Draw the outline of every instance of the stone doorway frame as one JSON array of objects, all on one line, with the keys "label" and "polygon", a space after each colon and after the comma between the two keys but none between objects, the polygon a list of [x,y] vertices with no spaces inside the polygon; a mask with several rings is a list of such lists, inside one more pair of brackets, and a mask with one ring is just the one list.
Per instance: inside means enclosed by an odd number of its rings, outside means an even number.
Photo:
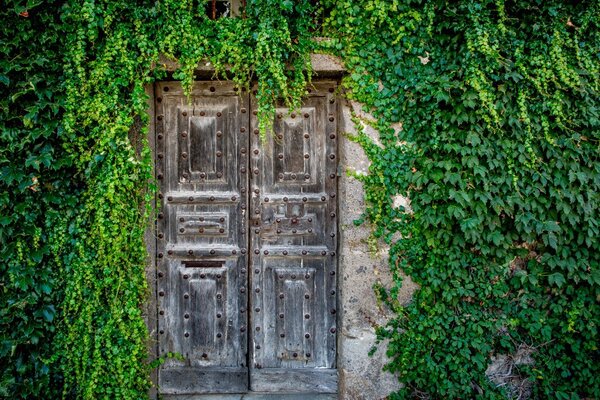
[{"label": "stone doorway frame", "polygon": [[[375,326],[385,324],[389,315],[376,300],[372,287],[376,283],[386,283],[391,281],[385,245],[375,253],[369,252],[368,240],[371,230],[367,225],[355,226],[353,221],[361,217],[365,205],[362,183],[347,173],[364,174],[368,171],[369,162],[360,145],[350,140],[347,136],[357,133],[352,119],[353,115],[369,118],[359,104],[347,101],[342,93],[338,93],[338,129],[340,141],[338,145],[339,162],[338,193],[338,237],[338,322],[337,349],[338,395],[318,395],[314,400],[347,399],[381,399],[402,386],[395,376],[381,370],[387,361],[385,354],[385,344],[381,344],[373,356],[369,358],[368,353],[376,343]],[[156,304],[152,299],[156,288],[155,241],[154,210],[151,211],[145,236],[148,254],[146,274],[149,287],[149,299],[144,310],[144,315],[151,339],[156,336],[157,324],[153,316],[157,313]],[[340,82],[346,72],[338,58],[321,54],[312,54],[313,80],[336,80]],[[280,399],[297,400],[306,394],[279,394],[245,393],[247,394],[186,396],[184,400],[216,399],[228,400],[249,399]],[[150,119],[148,138],[154,156],[154,84],[145,86],[148,97],[148,112]],[[214,70],[210,64],[201,62],[196,72],[196,80],[209,80],[214,77]],[[161,62],[169,74],[179,68],[176,62],[162,58]],[[409,301],[414,286],[407,282],[406,290],[401,293],[401,301]],[[149,346],[151,361],[156,359],[156,342],[150,341]],[[377,143],[378,133],[367,127],[364,131]],[[148,394],[151,399],[158,399],[158,392],[154,386]],[[156,369],[151,373],[151,380],[156,386],[157,374]],[[171,399],[183,400],[182,396]]]}]

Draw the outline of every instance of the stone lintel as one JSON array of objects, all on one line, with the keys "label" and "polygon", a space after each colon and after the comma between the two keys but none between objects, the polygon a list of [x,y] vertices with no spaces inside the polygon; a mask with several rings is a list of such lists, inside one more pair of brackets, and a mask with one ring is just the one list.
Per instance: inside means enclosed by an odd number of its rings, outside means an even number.
[{"label": "stone lintel", "polygon": [[[313,78],[326,78],[339,77],[345,74],[346,71],[340,58],[329,54],[312,53],[310,54],[313,73]],[[211,62],[206,60],[199,63],[195,71],[197,78],[212,78],[215,72],[215,68]],[[180,66],[177,60],[170,59],[162,54],[159,59],[159,62],[167,72],[171,73],[177,70]],[[226,67],[227,71],[230,71],[230,67]]]}]

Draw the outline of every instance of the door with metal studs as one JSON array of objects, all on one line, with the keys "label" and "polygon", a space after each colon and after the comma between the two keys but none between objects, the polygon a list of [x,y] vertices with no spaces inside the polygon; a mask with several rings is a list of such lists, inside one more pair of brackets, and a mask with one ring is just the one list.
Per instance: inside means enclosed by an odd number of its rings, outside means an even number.
[{"label": "door with metal studs", "polygon": [[237,91],[231,82],[196,82],[189,100],[178,82],[160,82],[155,87],[155,163],[159,192],[157,202],[156,257],[157,351],[160,358],[175,352],[178,357],[168,357],[158,371],[159,392],[165,394],[240,393],[255,391],[333,393],[337,391],[336,347],[337,139],[337,108],[334,82],[314,82],[301,108],[292,111],[282,106],[277,108],[272,133],[263,138],[258,133],[257,104],[251,93]]}]

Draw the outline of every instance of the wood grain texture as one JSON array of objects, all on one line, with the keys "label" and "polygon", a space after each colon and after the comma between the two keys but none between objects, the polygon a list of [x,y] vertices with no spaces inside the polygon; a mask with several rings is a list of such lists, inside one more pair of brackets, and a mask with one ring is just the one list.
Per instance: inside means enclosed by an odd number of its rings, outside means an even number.
[{"label": "wood grain texture", "polygon": [[337,370],[329,369],[280,369],[275,368],[271,369],[250,369],[251,390],[256,391],[275,392],[273,391],[290,392],[325,393],[337,393]]},{"label": "wood grain texture", "polygon": [[330,394],[310,392],[298,393],[289,393],[279,392],[275,393],[263,392],[248,392],[250,393],[236,394],[206,394],[184,395],[165,395],[161,396],[161,400],[335,400],[338,398],[336,394]]},{"label": "wood grain texture", "polygon": [[[156,199],[153,199],[147,206],[149,209],[149,219],[144,236],[147,251],[146,276],[150,295],[143,311],[149,337],[148,347],[149,361],[156,359],[158,355],[158,338],[157,319],[158,315],[157,304],[156,279],[156,223],[155,219]],[[155,159],[156,145],[155,120],[155,98],[153,85],[145,85],[145,92],[148,97],[147,105],[149,118],[148,137],[148,143],[152,154],[152,158]],[[149,399],[154,399],[159,395],[156,387],[158,379],[157,369],[151,371],[150,378],[153,384],[148,393]],[[156,178],[153,164],[152,179]]]},{"label": "wood grain texture", "polygon": [[[315,83],[310,94],[299,110],[290,110],[282,106],[277,107],[272,133],[261,142],[260,135],[252,135],[250,148],[254,150],[250,157],[251,181],[250,185],[251,237],[251,297],[251,386],[254,387],[253,370],[297,373],[296,370],[313,371],[311,376],[321,373],[328,377],[335,367],[336,349],[336,330],[337,201],[337,108],[334,95],[335,85],[332,81]],[[258,126],[254,114],[256,102],[251,99],[252,111],[251,126],[253,130]],[[260,390],[282,390],[274,380],[269,389],[261,386]]]},{"label": "wood grain texture", "polygon": [[161,381],[160,392],[166,394],[188,394],[211,393],[239,393],[247,391],[248,371],[246,368],[221,368],[213,370],[204,368],[197,368],[190,367],[186,368],[171,368],[161,372]]}]

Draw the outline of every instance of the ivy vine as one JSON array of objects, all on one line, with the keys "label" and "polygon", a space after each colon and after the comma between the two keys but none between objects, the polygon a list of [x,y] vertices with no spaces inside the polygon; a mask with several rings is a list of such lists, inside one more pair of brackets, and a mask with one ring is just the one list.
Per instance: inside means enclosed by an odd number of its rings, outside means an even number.
[{"label": "ivy vine", "polygon": [[[274,112],[275,100],[281,98],[292,108],[299,105],[311,76],[309,53],[312,48],[311,33],[313,6],[307,1],[249,0],[238,18],[209,19],[204,1],[169,0],[153,3],[132,3],[128,1],[71,1],[44,4],[16,1],[2,13],[4,37],[13,38],[6,48],[0,76],[7,99],[2,102],[3,127],[2,166],[2,238],[10,244],[1,254],[11,275],[2,275],[2,360],[16,365],[2,373],[0,395],[16,398],[51,397],[88,398],[144,398],[150,385],[147,345],[148,337],[141,309],[148,297],[145,278],[146,252],[143,238],[149,216],[145,208],[152,194],[151,158],[146,140],[147,102],[145,86],[168,75],[161,65],[161,55],[177,60],[181,67],[171,77],[180,80],[189,94],[199,62],[211,62],[218,78],[232,79],[239,87],[246,88],[256,79],[260,129],[266,134]],[[50,178],[40,179],[40,168],[62,180],[50,189]],[[18,97],[31,92],[31,99],[17,102]],[[23,322],[9,333],[8,326],[19,321]],[[27,316],[32,307],[35,313],[34,323]],[[26,76],[15,79],[23,70],[36,79]],[[56,91],[60,102],[50,104]]]},{"label": "ivy vine", "polygon": [[61,126],[61,118],[64,108],[64,82],[62,78],[61,37],[56,34],[61,28],[59,1],[47,1],[43,10],[32,9],[23,1],[3,2],[0,12],[0,398],[57,398],[62,375],[52,366],[52,343],[56,330],[57,314],[62,296],[61,281],[51,244],[51,236],[61,215],[68,215],[73,206],[78,188],[68,179],[73,172],[71,156],[61,150],[64,132]]},{"label": "ivy vine", "polygon": [[[600,80],[600,33],[598,26],[600,8],[597,2],[529,1],[364,1],[329,1],[331,12],[326,24],[335,39],[330,51],[340,52],[351,74],[345,83],[353,97],[375,115],[381,146],[363,133],[357,137],[371,160],[370,173],[363,179],[369,204],[364,217],[375,226],[375,236],[391,244],[390,263],[395,282],[392,288],[376,287],[378,295],[389,304],[397,317],[378,329],[379,338],[388,340],[389,369],[407,386],[391,398],[497,398],[525,396],[566,399],[600,397],[600,368],[598,322],[600,315],[600,258],[598,205],[600,182],[600,120],[598,115]],[[514,362],[510,380],[495,381],[486,372],[495,357],[521,358],[525,352],[530,361]],[[401,270],[420,286],[409,305],[399,305],[395,298],[402,285]],[[409,198],[410,209],[393,206],[397,195]]]},{"label": "ivy vine", "polygon": [[[230,79],[243,89],[258,81],[259,126],[267,134],[277,98],[283,98],[289,107],[298,107],[311,77],[310,51],[326,51],[341,56],[349,73],[344,83],[350,94],[375,116],[381,143],[357,135],[372,163],[364,181],[368,206],[363,217],[375,226],[374,236],[391,244],[390,263],[395,285],[375,290],[396,314],[389,324],[378,329],[380,339],[386,339],[391,370],[407,385],[391,398],[495,398],[518,395],[513,384],[501,385],[485,374],[493,358],[526,352],[531,361],[515,364],[513,372],[533,398],[600,398],[598,330],[600,288],[599,201],[600,5],[596,2],[473,0],[454,2],[438,0],[321,0],[249,0],[236,18],[209,19],[203,1],[173,0],[149,2],[73,0],[57,1],[9,0],[0,13],[0,242],[0,398],[144,398],[150,385],[146,330],[142,313],[147,294],[144,270],[147,258],[143,237],[149,215],[145,206],[153,190],[151,162],[144,127],[148,124],[146,86],[166,77],[180,80],[189,93],[198,62],[211,63],[218,79]],[[395,299],[402,284],[400,270],[421,286],[409,305],[400,305]],[[181,67],[170,76],[161,66],[162,55],[177,60]],[[410,208],[394,207],[397,195],[409,198]],[[325,18],[323,26],[316,27],[315,15]],[[315,44],[314,35],[333,39]]]}]

